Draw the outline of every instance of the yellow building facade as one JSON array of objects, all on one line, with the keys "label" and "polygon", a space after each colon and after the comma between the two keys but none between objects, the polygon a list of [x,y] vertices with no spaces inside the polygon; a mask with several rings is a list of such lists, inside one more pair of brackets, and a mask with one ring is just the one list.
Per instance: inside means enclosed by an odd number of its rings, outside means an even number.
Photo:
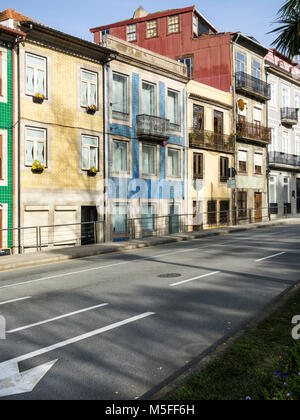
[{"label": "yellow building facade", "polygon": [[235,138],[233,131],[233,120],[232,95],[195,81],[190,81],[187,86],[188,98],[189,155],[188,172],[189,207],[188,212],[194,217],[191,229],[198,230],[202,228],[219,224],[226,224],[230,222],[231,192],[227,185],[229,168],[234,168]]},{"label": "yellow building facade", "polygon": [[[38,234],[39,244],[43,247],[90,243],[95,240],[95,235],[101,235],[101,226],[88,223],[103,219],[104,162],[103,155],[104,132],[103,107],[105,98],[103,94],[103,64],[114,58],[113,52],[103,47],[61,33],[41,25],[28,23],[21,26],[30,27],[26,42],[19,46],[19,113],[20,117],[19,140],[20,171],[19,176],[19,218],[18,225],[27,228],[22,230],[19,241],[24,250],[35,248]],[[49,226],[36,231],[32,226]],[[53,228],[52,225],[70,225]],[[85,226],[79,226],[83,222],[87,222]],[[40,164],[43,169],[36,168]]]}]

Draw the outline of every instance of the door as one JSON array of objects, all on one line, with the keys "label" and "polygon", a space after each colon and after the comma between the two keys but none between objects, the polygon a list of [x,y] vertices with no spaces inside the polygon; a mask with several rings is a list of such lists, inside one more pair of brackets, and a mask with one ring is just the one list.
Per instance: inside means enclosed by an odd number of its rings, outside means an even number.
[{"label": "door", "polygon": [[96,206],[82,206],[81,209],[81,222],[83,223],[81,226],[81,245],[86,245],[93,244],[96,242],[95,233],[95,226],[93,222],[96,222],[98,219],[98,214]]},{"label": "door", "polygon": [[255,210],[254,219],[255,223],[261,222],[262,220],[262,194],[260,193],[255,193],[254,196],[254,204]]},{"label": "door", "polygon": [[297,213],[300,213],[300,179],[296,179],[296,183],[297,195]]},{"label": "door", "polygon": [[174,204],[170,204],[169,209],[169,233],[179,233],[180,229],[179,209],[179,206]]},{"label": "door", "polygon": [[193,201],[193,231],[201,231],[202,226],[201,215],[201,203],[196,201]]},{"label": "door", "polygon": [[229,224],[230,217],[229,210],[230,204],[229,200],[225,200],[227,201],[220,201],[220,224],[225,225],[225,224]]},{"label": "door", "polygon": [[195,105],[193,109],[193,132],[196,136],[197,140],[202,143],[204,142],[204,108],[201,106],[197,106]]},{"label": "door", "polygon": [[207,208],[208,216],[207,214],[208,225],[216,225],[217,223],[217,202],[213,200],[207,202]]}]

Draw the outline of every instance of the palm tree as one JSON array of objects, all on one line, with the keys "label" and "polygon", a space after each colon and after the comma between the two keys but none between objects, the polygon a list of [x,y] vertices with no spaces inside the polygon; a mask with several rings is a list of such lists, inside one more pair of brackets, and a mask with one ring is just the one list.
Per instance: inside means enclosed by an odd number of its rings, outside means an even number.
[{"label": "palm tree", "polygon": [[296,56],[300,54],[300,0],[287,0],[278,12],[278,20],[273,23],[280,24],[280,26],[269,33],[279,32],[279,35],[272,44],[276,48],[291,59]]}]

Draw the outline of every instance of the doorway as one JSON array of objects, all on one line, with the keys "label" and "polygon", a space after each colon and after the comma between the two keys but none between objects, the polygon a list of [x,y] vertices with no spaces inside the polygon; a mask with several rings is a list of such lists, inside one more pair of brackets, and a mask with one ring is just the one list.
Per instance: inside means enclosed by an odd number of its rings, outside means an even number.
[{"label": "doorway", "polygon": [[254,193],[254,212],[255,210],[254,219],[255,223],[261,222],[262,220],[262,193]]},{"label": "doorway", "polygon": [[296,179],[296,191],[297,197],[296,195],[297,199],[297,213],[300,213],[300,179]]},{"label": "doorway", "polygon": [[85,223],[81,225],[81,245],[85,245],[94,244],[96,241],[95,234],[94,223],[91,223],[98,221],[98,214],[96,206],[82,206],[81,209],[81,223]]}]

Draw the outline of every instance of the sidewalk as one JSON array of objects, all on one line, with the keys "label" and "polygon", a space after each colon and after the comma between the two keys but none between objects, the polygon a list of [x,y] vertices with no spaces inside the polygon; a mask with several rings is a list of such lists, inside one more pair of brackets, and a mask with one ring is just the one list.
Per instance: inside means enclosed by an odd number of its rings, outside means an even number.
[{"label": "sidewalk", "polygon": [[157,237],[146,238],[138,240],[134,240],[118,243],[112,242],[101,244],[73,247],[61,249],[54,249],[46,251],[18,255],[6,256],[0,258],[0,271],[14,270],[19,269],[67,261],[73,259],[116,252],[130,251],[131,250],[165,244],[192,240],[244,231],[262,228],[294,224],[300,224],[300,218],[289,218],[274,221],[243,225],[207,230],[199,232],[181,233]]}]

